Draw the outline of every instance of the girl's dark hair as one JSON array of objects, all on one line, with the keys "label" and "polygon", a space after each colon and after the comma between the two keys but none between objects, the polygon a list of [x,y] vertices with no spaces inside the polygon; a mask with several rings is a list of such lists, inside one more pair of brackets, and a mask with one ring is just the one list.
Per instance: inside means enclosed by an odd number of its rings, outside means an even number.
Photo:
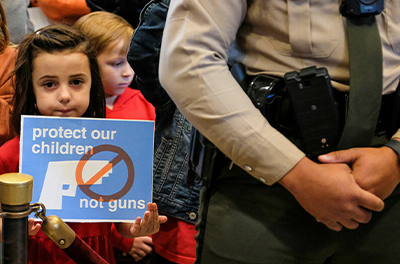
[{"label": "girl's dark hair", "polygon": [[12,116],[12,124],[17,134],[20,135],[20,129],[21,115],[31,115],[40,114],[36,107],[36,99],[33,91],[32,76],[34,59],[41,53],[54,53],[68,51],[82,53],[87,56],[89,61],[92,81],[90,93],[90,100],[88,108],[82,117],[105,117],[105,96],[97,60],[96,56],[88,39],[78,30],[69,26],[59,24],[45,27],[31,34],[27,35],[18,47],[18,55],[14,72],[15,76],[15,93],[13,99],[14,108]]}]

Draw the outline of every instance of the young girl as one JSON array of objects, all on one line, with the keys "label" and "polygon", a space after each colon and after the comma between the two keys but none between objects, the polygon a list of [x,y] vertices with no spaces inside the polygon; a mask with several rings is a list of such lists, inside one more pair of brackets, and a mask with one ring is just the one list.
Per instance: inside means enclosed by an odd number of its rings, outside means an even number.
[{"label": "young girl", "polygon": [[[12,117],[12,123],[18,135],[20,131],[20,123],[21,115],[39,115],[69,117],[104,117],[105,113],[104,93],[95,54],[87,38],[78,30],[62,25],[54,25],[42,29],[28,36],[21,42],[15,68],[15,94],[13,98],[14,110]],[[33,220],[30,220],[30,234],[38,233],[29,237],[29,263],[74,263],[68,256],[39,230],[40,224],[33,225]],[[111,231],[111,223],[69,223],[70,227],[90,246],[109,263],[115,263],[111,245],[109,241],[109,235]],[[139,216],[134,223],[119,223],[116,227],[123,236],[130,237],[149,235],[158,231],[160,223],[166,222],[166,217],[158,216],[156,204],[149,203],[142,222]],[[18,136],[3,145],[0,149],[0,174],[8,172],[17,172],[19,163],[19,138]]]},{"label": "young girl", "polygon": [[[99,63],[102,81],[106,98],[106,118],[126,119],[155,120],[155,108],[144,97],[139,90],[135,90],[128,87],[133,79],[134,73],[127,60],[127,53],[129,49],[130,40],[133,33],[133,28],[126,20],[119,16],[109,12],[100,11],[90,13],[80,18],[74,25],[88,37],[93,47]],[[133,240],[123,239],[114,231],[111,237],[115,247],[132,256],[136,262],[140,260],[152,251],[152,238],[146,236],[136,238]]]}]

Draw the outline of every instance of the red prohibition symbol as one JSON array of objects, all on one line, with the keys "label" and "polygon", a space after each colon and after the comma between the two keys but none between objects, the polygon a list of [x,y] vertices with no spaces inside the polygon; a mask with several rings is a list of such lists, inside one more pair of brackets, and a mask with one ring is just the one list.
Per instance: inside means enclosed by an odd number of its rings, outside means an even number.
[{"label": "red prohibition symbol", "polygon": [[[78,163],[76,170],[76,182],[79,187],[86,195],[95,200],[107,202],[119,199],[125,195],[131,188],[133,184],[134,180],[134,168],[133,163],[128,154],[124,150],[117,146],[104,144],[95,147],[89,151],[84,155],[82,157]],[[99,194],[90,190],[91,186],[95,183],[102,177],[111,169],[119,163],[120,161],[124,161],[127,167],[128,173],[127,181],[123,188],[119,191],[111,195],[107,195]],[[104,151],[115,152],[118,155],[86,182],[83,181],[83,169],[88,160],[97,154]]]}]

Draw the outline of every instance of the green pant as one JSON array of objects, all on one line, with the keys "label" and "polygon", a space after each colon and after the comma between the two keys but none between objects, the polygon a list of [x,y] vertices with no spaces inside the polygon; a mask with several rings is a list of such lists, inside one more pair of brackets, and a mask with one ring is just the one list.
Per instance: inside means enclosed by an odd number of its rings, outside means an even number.
[{"label": "green pant", "polygon": [[379,213],[374,213],[371,221],[367,224],[362,224],[357,230],[344,230],[340,232],[333,231],[317,221],[303,209],[289,192],[278,184],[267,186],[253,178],[235,165],[232,170],[224,169],[218,179],[214,179],[210,187],[204,187],[201,194],[200,218],[197,227],[197,257],[196,264],[211,264],[264,263],[272,264],[289,263],[303,264],[307,263],[320,264],[396,264],[400,263],[400,188],[396,188],[395,192],[385,201],[385,209]]}]

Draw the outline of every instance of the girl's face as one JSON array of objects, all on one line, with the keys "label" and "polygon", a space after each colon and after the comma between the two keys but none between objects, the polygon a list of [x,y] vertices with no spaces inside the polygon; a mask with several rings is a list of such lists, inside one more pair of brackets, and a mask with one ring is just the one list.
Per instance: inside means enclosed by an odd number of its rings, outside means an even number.
[{"label": "girl's face", "polygon": [[100,67],[101,71],[102,81],[106,97],[110,97],[116,95],[120,95],[124,92],[126,87],[129,86],[133,79],[134,73],[127,60],[126,54],[121,56],[120,52],[124,44],[124,41],[120,41],[115,45],[113,45],[115,42],[106,47],[102,53],[97,57]]},{"label": "girl's face", "polygon": [[91,84],[91,74],[89,61],[86,55],[78,52],[64,51],[65,52],[48,53],[40,52],[33,62],[33,69],[32,76],[33,88],[36,99],[37,108],[42,115],[47,116],[74,117],[81,117],[86,111],[89,105]]}]

